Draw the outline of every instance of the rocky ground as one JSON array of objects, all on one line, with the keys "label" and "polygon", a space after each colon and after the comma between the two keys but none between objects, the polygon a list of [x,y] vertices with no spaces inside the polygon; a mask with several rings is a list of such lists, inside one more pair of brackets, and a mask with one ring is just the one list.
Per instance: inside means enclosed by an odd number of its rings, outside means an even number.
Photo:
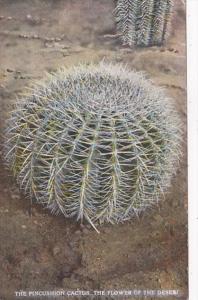
[{"label": "rocky ground", "polygon": [[175,4],[171,36],[165,47],[134,49],[123,47],[115,33],[115,26],[112,14],[115,4],[112,0],[0,0],[0,62],[0,107],[1,129],[17,97],[32,81],[42,78],[46,71],[51,72],[62,66],[68,66],[83,62],[96,62],[105,59],[114,63],[119,62],[125,63],[131,68],[145,71],[157,85],[164,86],[174,102],[184,123],[184,153],[180,167],[174,179],[171,191],[160,205],[138,220],[133,220],[121,225],[105,225],[100,228],[100,235],[86,224],[81,225],[72,220],[67,220],[62,217],[51,216],[49,212],[34,203],[30,214],[30,203],[20,192],[10,174],[1,163],[0,176],[0,300],[15,299],[14,292],[21,290],[77,289],[179,289],[183,296],[179,299],[186,299],[187,287],[187,194],[185,141],[186,137],[186,90],[185,25],[185,9],[182,1],[175,0]]}]

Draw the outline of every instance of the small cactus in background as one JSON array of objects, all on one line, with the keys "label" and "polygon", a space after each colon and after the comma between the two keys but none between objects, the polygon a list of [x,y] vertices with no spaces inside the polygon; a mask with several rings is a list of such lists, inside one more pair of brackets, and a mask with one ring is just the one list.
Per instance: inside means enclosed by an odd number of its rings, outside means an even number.
[{"label": "small cactus in background", "polygon": [[156,87],[141,74],[128,70],[121,65],[114,66],[109,64],[100,63],[100,65],[78,66],[68,70],[62,69],[42,83],[35,85],[31,93],[16,107],[9,120],[6,135],[5,149],[7,162],[14,173],[20,186],[31,198],[46,206],[54,213],[62,212],[67,217],[75,217],[79,220],[86,219],[94,226],[95,221],[116,223],[126,220],[152,206],[160,199],[161,195],[168,187],[178,161],[180,139],[179,120],[169,100],[162,90]]},{"label": "small cactus in background", "polygon": [[116,18],[118,31],[120,32],[123,43],[132,46],[145,46],[162,45],[166,38],[169,31],[171,13],[173,4],[171,0],[117,0],[117,5],[115,11],[115,16]]}]

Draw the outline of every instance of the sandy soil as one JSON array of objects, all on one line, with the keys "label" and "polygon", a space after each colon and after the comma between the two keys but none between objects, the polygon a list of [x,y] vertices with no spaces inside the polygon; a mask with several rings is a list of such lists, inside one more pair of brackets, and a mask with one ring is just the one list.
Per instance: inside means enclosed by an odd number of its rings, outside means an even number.
[{"label": "sandy soil", "polygon": [[113,0],[0,0],[0,53],[0,107],[1,129],[3,129],[5,120],[16,98],[31,81],[42,78],[46,71],[51,72],[62,66],[68,66],[82,62],[97,62],[104,58],[108,61],[126,63],[131,68],[145,71],[155,83],[165,87],[175,103],[184,123],[184,155],[170,192],[163,203],[138,220],[133,220],[121,225],[105,225],[101,227],[99,236],[88,224],[81,225],[72,220],[67,220],[62,217],[51,216],[49,212],[34,204],[30,214],[30,203],[20,192],[10,174],[1,163],[0,175],[0,300],[15,299],[14,292],[19,290],[38,289],[46,290],[53,289],[122,289],[179,289],[183,294],[182,299],[186,299],[187,287],[187,195],[185,142],[186,132],[186,89],[185,74],[186,70],[185,47],[185,11],[181,0],[175,0],[175,10],[171,35],[166,46],[161,48],[131,49],[122,46],[119,39],[115,37],[115,26],[112,14],[115,4]]}]

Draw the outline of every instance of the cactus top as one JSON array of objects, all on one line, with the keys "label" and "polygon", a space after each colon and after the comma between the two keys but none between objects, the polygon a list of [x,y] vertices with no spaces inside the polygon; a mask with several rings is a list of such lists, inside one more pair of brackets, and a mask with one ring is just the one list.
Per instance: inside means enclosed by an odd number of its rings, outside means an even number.
[{"label": "cactus top", "polygon": [[62,69],[43,82],[35,85],[30,94],[18,103],[8,122],[5,147],[6,151],[6,158],[20,185],[27,195],[50,208],[52,212],[57,213],[61,212],[67,217],[74,216],[78,219],[86,219],[93,225],[95,221],[120,222],[128,219],[156,203],[160,198],[160,194],[168,188],[178,160],[180,134],[179,133],[179,120],[170,100],[160,88],[156,87],[141,74],[127,69],[121,65],[113,65],[101,63],[99,65],[79,66],[68,69]]}]

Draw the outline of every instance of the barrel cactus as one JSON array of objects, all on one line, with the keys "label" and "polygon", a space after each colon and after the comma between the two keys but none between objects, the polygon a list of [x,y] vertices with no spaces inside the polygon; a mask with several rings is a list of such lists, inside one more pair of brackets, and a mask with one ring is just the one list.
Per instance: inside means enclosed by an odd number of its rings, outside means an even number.
[{"label": "barrel cactus", "polygon": [[155,204],[170,185],[171,177],[175,171],[180,150],[180,121],[169,99],[160,88],[154,86],[152,82],[145,78],[143,74],[129,70],[124,66],[101,63],[97,65],[81,65],[68,69],[63,68],[56,73],[50,75],[41,83],[36,84],[28,95],[16,105],[16,109],[11,114],[6,132],[5,150],[7,162],[17,179],[20,186],[30,198],[46,206],[54,213],[62,212],[65,217],[74,217],[78,220],[85,219],[92,224],[107,222],[115,223],[127,220]]},{"label": "barrel cactus", "polygon": [[117,5],[115,11],[115,19],[116,17],[118,31],[121,33],[121,37],[124,44],[131,46],[137,45],[138,46],[143,46],[162,45],[164,42],[169,32],[171,12],[172,11],[173,1],[171,0],[117,0]]}]

